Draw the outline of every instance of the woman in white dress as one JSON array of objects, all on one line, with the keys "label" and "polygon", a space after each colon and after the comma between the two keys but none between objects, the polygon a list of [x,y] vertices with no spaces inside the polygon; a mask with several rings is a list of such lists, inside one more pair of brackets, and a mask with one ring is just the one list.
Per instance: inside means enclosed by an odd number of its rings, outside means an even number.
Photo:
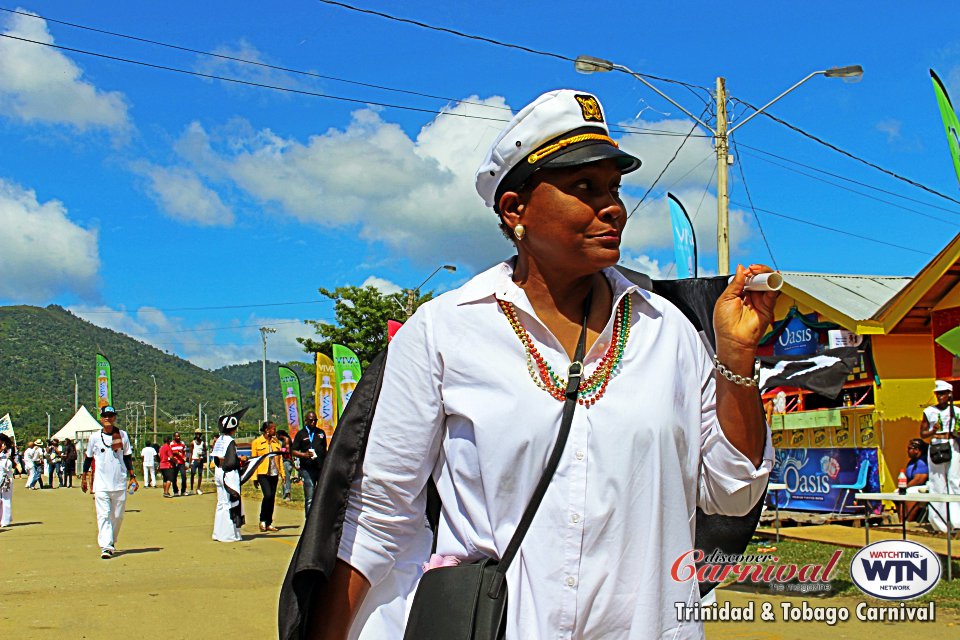
[{"label": "woman in white dress", "polygon": [[0,527],[8,527],[11,523],[11,515],[13,478],[13,464],[11,459],[14,449],[12,441],[6,434],[0,434]]},{"label": "woman in white dress", "polygon": [[212,537],[215,541],[226,542],[236,542],[242,539],[240,530],[244,522],[244,517],[240,494],[241,483],[240,478],[240,469],[245,460],[237,454],[236,446],[233,436],[239,425],[239,421],[246,409],[235,414],[219,417],[218,422],[221,434],[216,441],[211,456],[215,465],[214,480],[217,492],[217,503]]}]

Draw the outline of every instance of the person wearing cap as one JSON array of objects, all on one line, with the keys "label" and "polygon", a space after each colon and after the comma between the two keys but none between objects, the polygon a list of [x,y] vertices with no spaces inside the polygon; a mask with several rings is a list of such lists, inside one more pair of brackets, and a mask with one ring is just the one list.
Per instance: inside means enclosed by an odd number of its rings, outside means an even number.
[{"label": "person wearing cap", "polygon": [[43,467],[44,455],[43,440],[37,439],[25,453],[25,460],[30,472],[26,488],[35,490],[44,488],[43,477]]},{"label": "person wearing cap", "polygon": [[[942,380],[936,380],[934,387],[936,404],[926,407],[921,420],[920,433],[921,438],[929,439],[931,450],[937,445],[950,446],[951,459],[945,462],[935,463],[928,449],[928,477],[927,484],[930,493],[960,494],[960,447],[957,442],[960,437],[960,426],[952,398],[953,388],[950,383]],[[949,517],[953,528],[960,528],[960,503],[929,503],[928,512],[929,522],[941,532],[948,532],[946,518]]]},{"label": "person wearing cap", "polygon": [[117,541],[123,520],[128,488],[132,492],[138,489],[132,458],[132,449],[127,433],[115,426],[117,414],[113,406],[107,405],[101,408],[100,417],[102,429],[89,437],[80,488],[85,494],[88,490],[90,470],[94,463],[96,468],[92,489],[94,493],[98,527],[98,543],[101,549],[101,558],[108,559],[115,555]]},{"label": "person wearing cap", "polygon": [[246,459],[238,456],[235,442],[233,436],[238,428],[240,419],[247,410],[244,409],[237,413],[219,417],[218,424],[220,435],[214,444],[211,455],[214,466],[214,483],[217,493],[217,502],[212,539],[221,542],[235,542],[241,540],[241,528],[245,521],[241,498],[241,487],[240,470]]},{"label": "person wearing cap", "polygon": [[583,324],[587,325],[583,377],[564,455],[507,574],[506,638],[701,639],[703,622],[678,620],[676,602],[699,603],[698,582],[672,580],[669,567],[693,549],[697,506],[709,513],[743,515],[763,498],[774,456],[756,384],[755,349],[772,318],[777,293],[744,292],[746,276],[772,271],[763,265],[740,266],[714,309],[717,359],[712,359],[691,323],[670,302],[633,284],[615,270],[628,213],[620,194],[621,178],[641,164],[610,137],[606,115],[595,95],[561,89],[544,94],[520,111],[496,140],[476,174],[477,191],[497,217],[501,231],[513,242],[517,255],[421,306],[391,341],[361,470],[348,497],[337,561],[322,603],[314,601],[306,622],[313,638],[403,638],[406,614],[433,541],[424,521],[427,479],[434,478],[442,503],[435,550],[447,562],[500,559],[529,501],[558,435],[566,382]]}]

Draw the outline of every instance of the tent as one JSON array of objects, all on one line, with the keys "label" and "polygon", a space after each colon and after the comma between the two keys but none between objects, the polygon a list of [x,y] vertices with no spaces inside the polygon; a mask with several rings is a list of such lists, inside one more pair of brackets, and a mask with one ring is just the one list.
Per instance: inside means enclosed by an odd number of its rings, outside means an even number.
[{"label": "tent", "polygon": [[61,441],[67,438],[76,441],[78,437],[77,433],[90,432],[98,430],[102,427],[97,420],[89,413],[85,406],[81,406],[75,415],[59,430],[52,437]]}]

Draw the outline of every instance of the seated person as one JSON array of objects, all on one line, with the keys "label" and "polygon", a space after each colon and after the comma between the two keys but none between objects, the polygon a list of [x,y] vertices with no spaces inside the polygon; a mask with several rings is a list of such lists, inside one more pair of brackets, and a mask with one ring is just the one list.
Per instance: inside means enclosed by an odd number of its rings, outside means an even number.
[{"label": "seated person", "polygon": [[[929,471],[926,459],[926,442],[919,438],[915,438],[910,440],[907,446],[908,462],[905,468],[905,473],[907,477],[907,494],[923,493],[927,491],[926,485]],[[905,521],[916,521],[923,512],[924,504],[915,502],[905,502],[904,507]]]}]

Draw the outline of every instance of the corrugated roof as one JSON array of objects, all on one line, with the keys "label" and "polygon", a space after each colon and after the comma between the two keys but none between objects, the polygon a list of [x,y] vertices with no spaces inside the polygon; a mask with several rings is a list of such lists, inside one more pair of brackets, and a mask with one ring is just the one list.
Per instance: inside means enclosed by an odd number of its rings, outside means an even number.
[{"label": "corrugated roof", "polygon": [[875,276],[832,274],[824,274],[783,271],[782,275],[786,285],[803,292],[810,298],[821,302],[855,321],[869,320],[890,300],[905,287],[914,278],[893,276]]}]

